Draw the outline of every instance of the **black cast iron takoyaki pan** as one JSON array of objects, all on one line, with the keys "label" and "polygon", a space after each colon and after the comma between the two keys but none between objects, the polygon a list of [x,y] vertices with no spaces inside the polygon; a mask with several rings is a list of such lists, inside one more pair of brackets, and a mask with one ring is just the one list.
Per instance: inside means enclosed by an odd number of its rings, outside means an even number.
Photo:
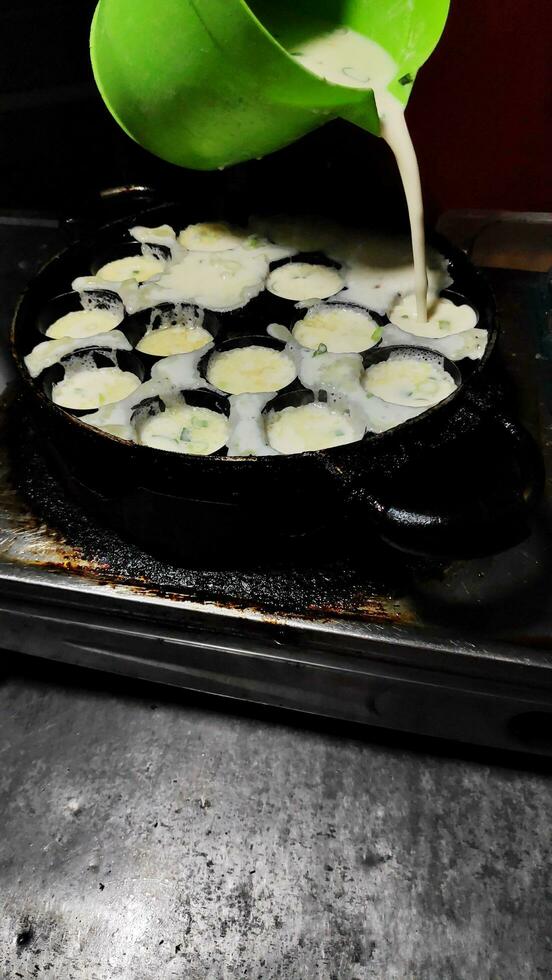
[{"label": "black cast iron takoyaki pan", "polygon": [[[369,434],[359,443],[291,456],[229,457],[222,452],[207,457],[175,454],[124,441],[94,429],[50,401],[39,378],[32,381],[22,360],[43,337],[36,324],[53,297],[69,290],[72,279],[93,269],[98,256],[129,240],[128,227],[137,223],[153,226],[166,222],[179,229],[190,222],[227,216],[196,213],[177,204],[153,207],[111,223],[87,239],[73,243],[39,272],[20,300],[13,322],[12,347],[32,415],[46,452],[65,485],[104,522],[150,551],[177,562],[201,560],[231,562],[246,556],[261,560],[320,535],[346,513],[358,524],[358,536],[368,550],[375,534],[399,549],[424,556],[449,558],[483,554],[509,546],[527,534],[529,512],[542,484],[542,462],[531,438],[507,413],[505,397],[496,376],[495,353],[497,334],[493,298],[488,284],[463,254],[441,239],[433,243],[450,261],[455,288],[479,313],[479,325],[489,330],[489,341],[481,361],[460,362],[461,384],[451,396],[416,418],[378,435]],[[221,338],[256,332],[264,308],[264,325],[274,321],[270,293],[241,310],[228,316]]]}]

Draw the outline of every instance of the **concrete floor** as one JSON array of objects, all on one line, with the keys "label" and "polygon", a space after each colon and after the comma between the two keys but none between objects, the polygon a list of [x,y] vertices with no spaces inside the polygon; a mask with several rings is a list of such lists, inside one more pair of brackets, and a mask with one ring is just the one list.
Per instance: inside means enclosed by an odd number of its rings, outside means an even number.
[{"label": "concrete floor", "polygon": [[0,847],[0,975],[3,980],[43,977],[53,980],[218,980],[229,978],[312,980],[523,980],[552,976],[551,901],[551,776],[528,771],[408,749],[406,741],[387,744],[295,719],[238,715],[227,703],[192,701],[184,694],[5,655],[0,685],[2,843]]}]

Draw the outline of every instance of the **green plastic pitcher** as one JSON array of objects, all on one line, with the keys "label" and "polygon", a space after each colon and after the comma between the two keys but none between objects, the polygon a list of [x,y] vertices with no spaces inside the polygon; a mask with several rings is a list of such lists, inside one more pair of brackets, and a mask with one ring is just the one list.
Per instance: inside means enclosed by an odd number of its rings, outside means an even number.
[{"label": "green plastic pitcher", "polygon": [[241,0],[100,0],[94,16],[91,34],[91,55],[95,79],[106,105],[123,129],[142,146],[171,163],[195,169],[215,169],[264,155],[282,147],[333,118],[343,117],[378,135],[379,121],[372,92],[326,82],[300,65],[289,53],[304,39],[345,25],[381,44],[395,60],[399,70],[388,88],[406,104],[415,74],[433,50],[443,30],[450,0],[250,0],[249,4]]}]

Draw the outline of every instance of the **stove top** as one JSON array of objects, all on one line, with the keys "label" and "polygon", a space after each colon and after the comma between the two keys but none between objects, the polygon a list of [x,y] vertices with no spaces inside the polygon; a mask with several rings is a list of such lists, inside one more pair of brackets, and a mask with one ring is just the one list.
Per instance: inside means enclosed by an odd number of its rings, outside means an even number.
[{"label": "stove top", "polygon": [[[43,215],[0,215],[1,362],[4,393],[0,418],[0,641],[12,649],[229,696],[395,728],[552,754],[552,599],[548,585],[552,560],[550,525],[550,465],[546,495],[527,541],[499,555],[445,566],[407,559],[382,547],[363,562],[348,557],[304,566],[220,570],[176,568],[155,560],[93,524],[79,506],[66,498],[42,460],[19,404],[5,342],[12,310],[20,289],[47,257],[65,245],[63,232],[56,220]],[[546,274],[491,270],[502,327],[502,355],[517,396],[519,417],[539,442],[548,465],[551,458],[550,396],[552,375],[549,283]]]}]

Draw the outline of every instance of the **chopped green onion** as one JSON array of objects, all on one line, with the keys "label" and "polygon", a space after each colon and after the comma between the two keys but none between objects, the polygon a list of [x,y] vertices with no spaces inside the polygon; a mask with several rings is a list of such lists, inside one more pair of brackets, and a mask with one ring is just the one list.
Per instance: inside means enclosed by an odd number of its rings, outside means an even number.
[{"label": "chopped green onion", "polygon": [[190,442],[191,440],[191,436],[188,429],[185,426],[181,431],[178,441],[185,442]]},{"label": "chopped green onion", "polygon": [[372,335],[372,339],[375,343],[381,339],[383,333],[382,328],[378,326],[373,332]]},{"label": "chopped green onion", "polygon": [[320,343],[318,347],[313,353],[313,357],[323,354],[327,353],[328,348],[325,344],[321,343]]},{"label": "chopped green onion", "polygon": [[408,85],[413,83],[414,79],[411,73],[407,73],[398,79],[399,84],[403,85]]},{"label": "chopped green onion", "polygon": [[450,321],[446,320],[440,320],[439,319],[438,324],[440,330],[446,330],[449,326],[450,328]]}]

